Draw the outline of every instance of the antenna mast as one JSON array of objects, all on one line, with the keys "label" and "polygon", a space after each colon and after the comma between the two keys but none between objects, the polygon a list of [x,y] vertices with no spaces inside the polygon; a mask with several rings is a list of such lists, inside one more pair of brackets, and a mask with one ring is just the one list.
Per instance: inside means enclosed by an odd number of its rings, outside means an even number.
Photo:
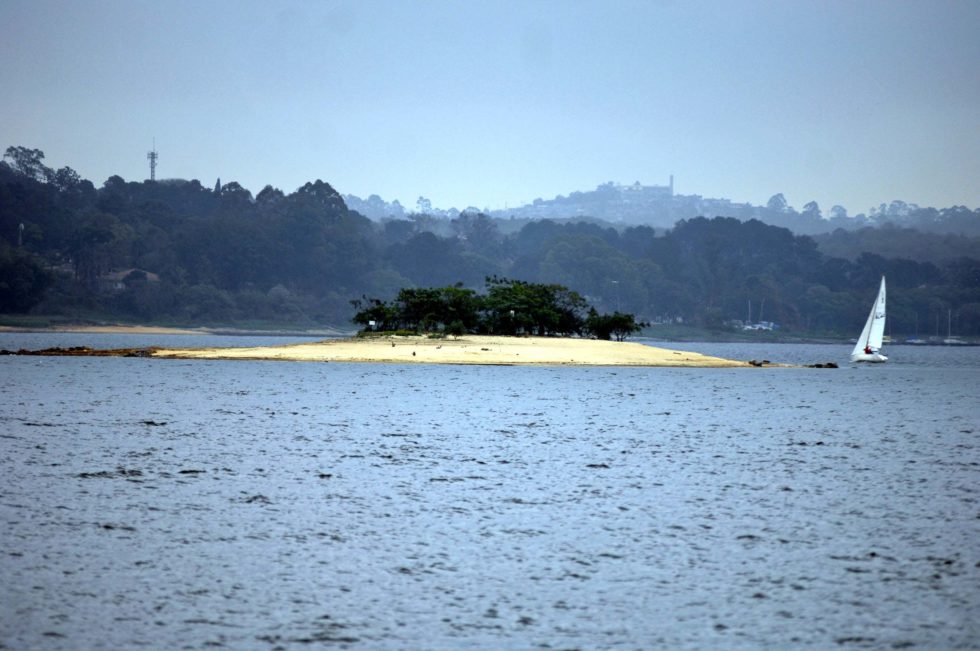
[{"label": "antenna mast", "polygon": [[155,149],[155,137],[153,143],[153,149],[147,154],[147,158],[150,162],[150,180],[155,182],[155,173],[158,154]]}]

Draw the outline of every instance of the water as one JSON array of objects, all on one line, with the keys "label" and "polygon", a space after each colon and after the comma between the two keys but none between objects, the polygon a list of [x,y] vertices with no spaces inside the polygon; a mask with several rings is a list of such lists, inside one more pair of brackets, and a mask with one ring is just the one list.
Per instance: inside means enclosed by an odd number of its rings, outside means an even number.
[{"label": "water", "polygon": [[[980,349],[892,347],[893,363],[833,370],[477,367],[91,358],[0,357],[0,581],[0,649],[320,648],[425,649],[980,648],[980,426],[975,390],[980,381]],[[777,361],[845,361],[850,347],[683,344],[696,352]],[[14,335],[1,335],[0,348],[22,347]],[[54,345],[86,345],[65,334]]]},{"label": "water", "polygon": [[273,346],[321,340],[325,337],[293,336],[244,336],[193,334],[139,334],[117,333],[74,333],[42,332],[8,333],[0,332],[0,349],[15,350],[23,349],[38,350],[54,347],[64,347],[83,346],[95,349],[136,348],[156,346],[166,348],[232,347]]}]

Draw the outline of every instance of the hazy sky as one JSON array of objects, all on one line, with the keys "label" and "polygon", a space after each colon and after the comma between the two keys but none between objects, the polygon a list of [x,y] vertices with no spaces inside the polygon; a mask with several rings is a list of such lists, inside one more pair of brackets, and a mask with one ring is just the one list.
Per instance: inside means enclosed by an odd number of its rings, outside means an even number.
[{"label": "hazy sky", "polygon": [[159,153],[158,178],[196,178],[206,185],[236,180],[256,194],[266,183],[291,192],[308,180],[323,179],[343,193],[398,199],[411,208],[422,194],[439,207],[501,207],[592,188],[603,182],[662,184],[674,173],[676,192],[760,203],[780,191],[796,209],[815,199],[825,212],[839,202],[854,214],[895,199],[938,207],[980,204],[980,1],[927,0],[921,2],[844,0],[508,1],[379,0],[299,2],[231,0],[88,1],[0,0],[0,149],[14,144],[42,149],[49,167],[71,166],[98,185],[114,173],[135,181],[149,177],[146,155],[155,137]]}]

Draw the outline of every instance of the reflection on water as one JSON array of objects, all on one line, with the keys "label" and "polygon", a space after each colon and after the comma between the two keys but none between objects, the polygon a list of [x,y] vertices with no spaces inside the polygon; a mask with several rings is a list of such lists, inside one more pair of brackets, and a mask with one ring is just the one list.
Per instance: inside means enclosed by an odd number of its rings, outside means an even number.
[{"label": "reflection on water", "polygon": [[[980,378],[980,357],[971,350],[973,363],[939,361],[841,369],[660,369],[475,367],[184,361],[108,358],[0,357],[0,529],[2,533],[0,644],[14,649],[177,648],[612,648],[970,648],[976,644],[980,614],[980,461],[976,387]],[[676,346],[735,358],[712,345]],[[831,361],[826,345],[802,361]],[[776,362],[815,351],[789,347]]]}]

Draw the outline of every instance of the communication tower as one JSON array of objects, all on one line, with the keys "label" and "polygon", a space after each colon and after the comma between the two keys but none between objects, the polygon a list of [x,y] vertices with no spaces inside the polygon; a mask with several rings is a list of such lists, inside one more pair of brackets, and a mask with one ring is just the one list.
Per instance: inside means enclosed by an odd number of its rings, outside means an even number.
[{"label": "communication tower", "polygon": [[153,144],[153,149],[147,154],[147,158],[150,162],[150,180],[155,182],[155,172],[158,155],[155,149],[155,138]]}]

